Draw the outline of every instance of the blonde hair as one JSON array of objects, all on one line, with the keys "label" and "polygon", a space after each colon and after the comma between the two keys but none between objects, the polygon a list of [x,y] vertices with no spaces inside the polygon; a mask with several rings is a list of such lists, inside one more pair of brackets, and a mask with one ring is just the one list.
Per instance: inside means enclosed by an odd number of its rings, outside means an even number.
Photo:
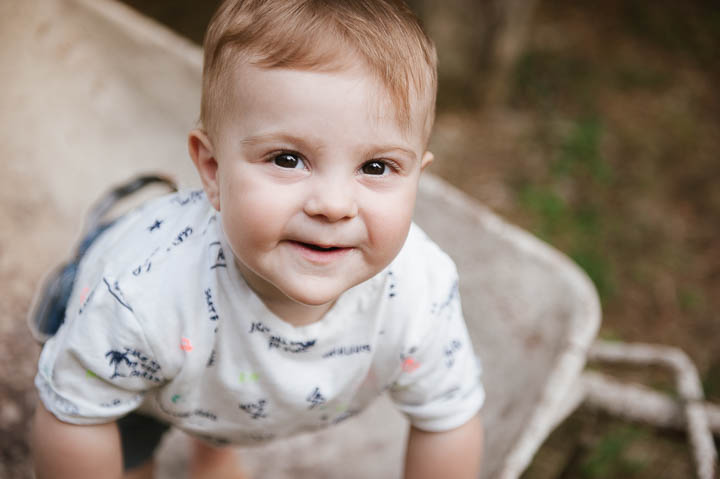
[{"label": "blonde hair", "polygon": [[210,133],[216,129],[228,96],[227,92],[232,72],[242,60],[262,67],[313,70],[339,69],[349,64],[342,58],[348,51],[355,53],[385,88],[395,108],[399,124],[407,128],[411,121],[411,106],[413,98],[426,99],[426,139],[433,123],[437,83],[437,59],[434,45],[422,28],[417,18],[401,0],[225,0],[212,18],[205,37],[201,112],[200,123]]}]

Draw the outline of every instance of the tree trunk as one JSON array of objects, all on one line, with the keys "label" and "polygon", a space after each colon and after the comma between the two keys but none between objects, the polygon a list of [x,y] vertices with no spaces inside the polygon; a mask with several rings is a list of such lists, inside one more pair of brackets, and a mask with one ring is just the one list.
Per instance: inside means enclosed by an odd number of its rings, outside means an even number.
[{"label": "tree trunk", "polygon": [[440,106],[454,108],[473,107],[483,104],[490,106],[502,106],[506,100],[513,67],[523,50],[531,22],[539,0],[415,0],[411,0],[410,5],[422,19],[428,32],[438,46],[441,88],[439,100]]}]

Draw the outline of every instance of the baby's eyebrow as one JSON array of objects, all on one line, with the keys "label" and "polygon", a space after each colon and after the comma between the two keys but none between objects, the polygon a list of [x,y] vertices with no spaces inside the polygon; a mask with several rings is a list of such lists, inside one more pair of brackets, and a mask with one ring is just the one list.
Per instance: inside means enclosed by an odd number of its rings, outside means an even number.
[{"label": "baby's eyebrow", "polygon": [[406,155],[412,159],[413,161],[417,159],[416,153],[412,149],[406,148],[396,145],[370,145],[369,149],[383,153],[388,153],[399,152]]},{"label": "baby's eyebrow", "polygon": [[280,132],[270,132],[249,136],[240,140],[241,145],[249,147],[255,147],[259,145],[270,144],[278,144],[283,145],[288,148],[296,149],[306,151],[317,151],[323,149],[322,142],[313,139]]},{"label": "baby's eyebrow", "polygon": [[240,142],[245,145],[250,145],[250,146],[262,143],[270,142],[275,141],[285,141],[296,142],[301,140],[289,135],[280,134],[272,133],[264,134],[255,135],[240,139]]},{"label": "baby's eyebrow", "polygon": [[281,132],[270,132],[250,136],[241,139],[240,144],[248,146],[254,146],[266,143],[283,143],[305,149],[318,148],[323,144],[320,141],[309,138]]},{"label": "baby's eyebrow", "polygon": [[[248,146],[255,146],[259,144],[277,142],[287,143],[305,149],[323,149],[322,141],[310,141],[306,138],[283,133],[266,133],[251,136],[241,139],[240,144]],[[417,155],[411,148],[402,146],[397,144],[367,144],[362,146],[362,149],[369,154],[374,154],[378,152],[383,154],[397,152],[407,155],[411,160],[417,160]]]}]

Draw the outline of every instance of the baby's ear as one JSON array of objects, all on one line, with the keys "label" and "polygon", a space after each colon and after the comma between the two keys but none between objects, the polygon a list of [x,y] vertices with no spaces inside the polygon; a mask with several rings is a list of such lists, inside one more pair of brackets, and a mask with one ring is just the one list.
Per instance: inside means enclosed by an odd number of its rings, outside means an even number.
[{"label": "baby's ear", "polygon": [[428,166],[431,164],[434,159],[434,155],[433,153],[429,151],[425,151],[422,158],[421,163],[421,170],[423,170]]},{"label": "baby's ear", "polygon": [[214,154],[214,150],[211,141],[205,132],[199,129],[195,129],[189,133],[188,142],[189,153],[202,181],[203,188],[209,201],[217,211],[220,211],[220,200],[218,178],[218,164]]}]

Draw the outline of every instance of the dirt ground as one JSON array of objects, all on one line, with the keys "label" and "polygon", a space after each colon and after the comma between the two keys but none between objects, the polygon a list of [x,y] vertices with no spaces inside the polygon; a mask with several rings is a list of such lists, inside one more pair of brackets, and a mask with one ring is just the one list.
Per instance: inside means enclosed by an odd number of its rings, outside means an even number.
[{"label": "dirt ground", "polygon": [[[463,91],[441,91],[437,125],[431,146],[438,159],[431,170],[568,254],[590,274],[602,298],[604,313],[601,337],[675,345],[686,351],[698,366],[707,398],[720,403],[720,245],[717,238],[720,231],[720,134],[720,61],[720,15],[715,2],[699,0],[689,2],[625,0],[586,2],[541,0],[525,50],[509,80],[509,97],[498,110],[461,108]],[[523,477],[527,479],[586,477],[679,478],[693,475],[685,436],[614,420],[581,408],[551,436]],[[23,320],[33,285],[17,284],[18,268],[34,268],[33,264],[7,257],[8,245],[23,232],[0,232],[0,279],[6,300],[0,307],[0,458],[0,478],[29,478],[27,428],[35,395],[31,385],[38,349],[26,332]],[[44,210],[41,200],[23,202],[29,184],[20,182],[0,193],[2,215],[15,215],[28,225]],[[132,2],[164,21],[176,23],[179,30],[197,41],[207,13],[188,15],[175,1],[175,19],[161,2]],[[672,391],[671,380],[658,371],[614,370],[614,374],[642,382],[662,391]],[[38,271],[21,277],[40,277]]]}]

